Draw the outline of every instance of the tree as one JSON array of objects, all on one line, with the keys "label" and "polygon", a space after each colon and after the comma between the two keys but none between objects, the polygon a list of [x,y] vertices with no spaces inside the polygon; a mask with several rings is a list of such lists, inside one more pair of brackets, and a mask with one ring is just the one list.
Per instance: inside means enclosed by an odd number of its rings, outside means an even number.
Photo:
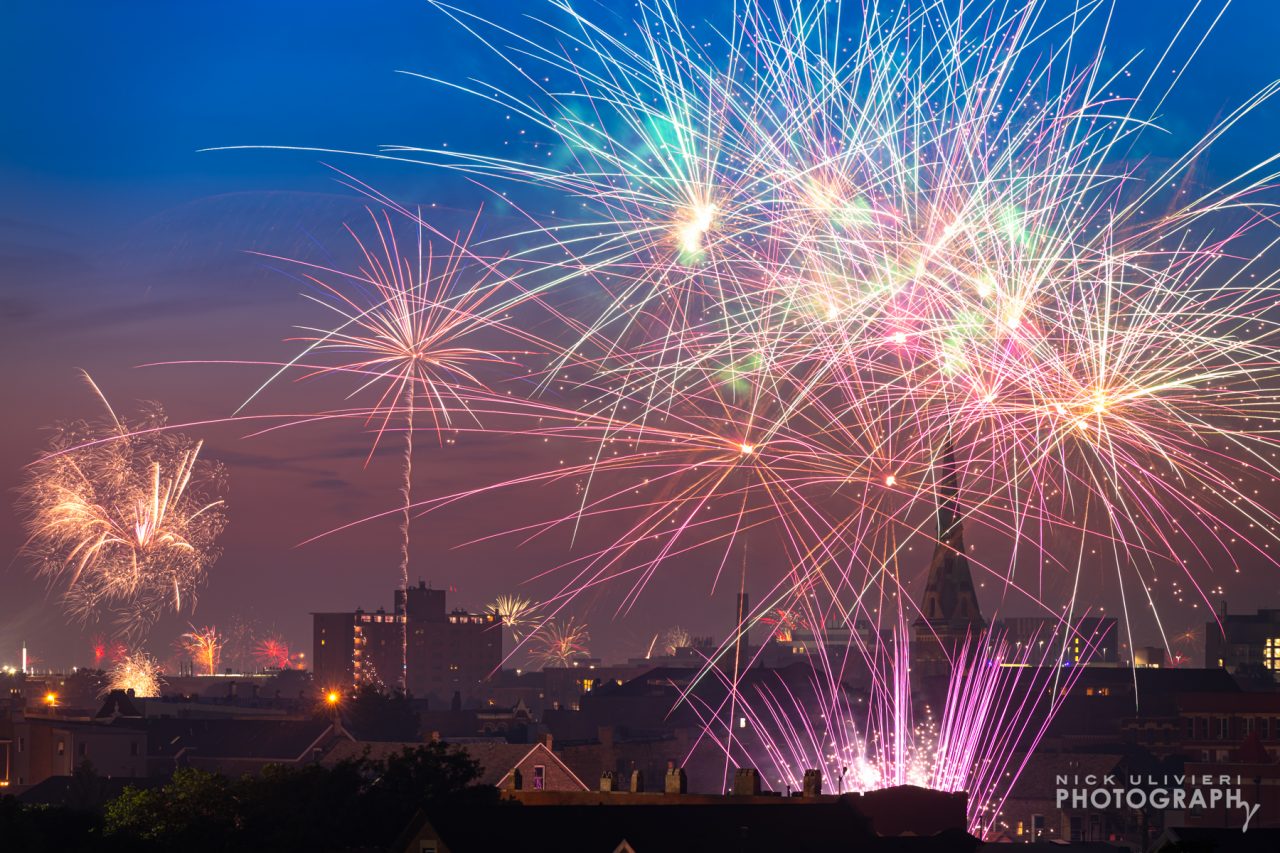
[{"label": "tree", "polygon": [[344,851],[386,848],[419,810],[459,802],[498,798],[494,788],[475,786],[480,766],[463,752],[439,743],[405,749],[384,759],[361,758],[340,763],[331,768],[318,765],[266,767],[262,773],[231,780],[223,776],[189,768],[179,769],[164,787],[146,791],[130,788],[108,805],[105,818],[107,838],[145,850],[224,851]]},{"label": "tree", "polygon": [[182,849],[188,851],[224,850],[223,840],[233,833],[238,823],[238,811],[233,782],[222,775],[191,768],[179,768],[168,783],[161,788],[144,790],[129,786],[105,808],[105,827],[108,835],[130,837],[156,845],[159,849]]},{"label": "tree", "polygon": [[402,691],[396,690],[390,693],[385,693],[372,686],[363,686],[355,697],[344,702],[344,724],[361,740],[402,742],[420,740],[420,718],[411,705],[410,701]]}]

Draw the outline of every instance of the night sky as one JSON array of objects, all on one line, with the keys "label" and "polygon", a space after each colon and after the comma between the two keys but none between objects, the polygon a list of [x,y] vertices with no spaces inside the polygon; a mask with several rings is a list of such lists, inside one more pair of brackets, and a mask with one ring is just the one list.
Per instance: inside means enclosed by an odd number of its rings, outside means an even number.
[{"label": "night sky", "polygon": [[[54,420],[93,414],[95,403],[75,371],[86,368],[121,410],[142,399],[162,402],[175,423],[228,416],[267,375],[261,367],[143,365],[170,360],[287,359],[291,326],[322,317],[300,297],[294,272],[249,250],[297,258],[350,260],[353,247],[340,226],[363,221],[365,200],[339,182],[335,166],[407,205],[423,205],[444,231],[458,228],[486,203],[486,230],[514,221],[489,191],[440,170],[349,157],[269,150],[201,151],[231,145],[286,145],[372,151],[385,144],[440,146],[487,153],[521,141],[521,126],[495,107],[399,71],[518,85],[472,38],[424,2],[228,2],[8,3],[0,21],[6,120],[0,139],[0,344],[4,353],[0,487],[11,496]],[[211,454],[230,467],[230,525],[193,619],[225,626],[235,616],[276,630],[310,653],[310,611],[389,605],[399,557],[393,520],[303,546],[297,543],[351,519],[394,507],[398,464],[393,446],[365,465],[369,437],[350,425],[300,428],[261,439],[239,425],[201,430]],[[471,538],[536,519],[527,493],[472,502],[415,524],[414,578],[457,589],[453,603],[477,609],[503,591],[537,596],[548,587],[520,582],[570,556],[568,536],[556,534],[515,550],[510,539],[457,549]],[[1160,116],[1167,134],[1152,141],[1153,159],[1182,150],[1234,106],[1280,74],[1280,11],[1272,0],[1241,0],[1230,6]],[[655,632],[677,623],[695,634],[725,635],[732,610],[733,584],[712,590],[712,568],[690,559],[665,568],[628,616],[614,618],[628,586],[602,589],[573,610],[592,626],[592,652],[610,658],[640,654]],[[39,660],[53,667],[86,662],[89,632],[68,624],[54,600],[17,557],[23,538],[15,513],[0,513],[0,552],[10,556],[0,580],[0,663],[14,662],[24,640]],[[545,462],[494,436],[440,448],[424,443],[416,462],[418,495],[450,492]],[[1246,118],[1198,167],[1195,178],[1207,187],[1280,150],[1280,103],[1273,101]],[[1178,22],[1191,3],[1118,0],[1111,53],[1153,64]],[[1206,587],[1222,582],[1237,609],[1280,605],[1276,569],[1248,564],[1238,576],[1226,565],[1200,568]],[[261,412],[333,406],[341,388],[316,383],[282,389]],[[1174,631],[1203,625],[1205,609],[1167,599],[1161,611]],[[149,646],[164,658],[185,619],[168,618],[155,629]],[[462,2],[487,18],[542,3]],[[626,23],[628,4],[583,5],[592,17]],[[537,499],[563,511],[572,505],[572,487],[555,485]],[[1100,581],[1095,605],[1114,607],[1113,590]],[[684,3],[689,15],[717,16],[712,4]],[[537,209],[554,208],[555,200],[531,195],[520,201]]]}]

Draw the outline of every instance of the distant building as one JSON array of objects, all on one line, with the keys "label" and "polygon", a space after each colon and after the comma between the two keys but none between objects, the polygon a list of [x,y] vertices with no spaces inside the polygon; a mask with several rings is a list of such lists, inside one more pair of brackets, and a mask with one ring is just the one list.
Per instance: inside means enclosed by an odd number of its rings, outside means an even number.
[{"label": "distant building", "polygon": [[396,591],[394,612],[360,610],[344,613],[313,613],[313,663],[316,681],[322,687],[375,686],[394,688],[401,684],[402,644],[408,635],[406,683],[410,695],[437,703],[449,703],[457,692],[466,703],[480,699],[482,685],[499,666],[503,658],[501,621],[493,614],[446,609],[446,593],[419,582],[418,586]]},{"label": "distant building", "polygon": [[1206,666],[1224,668],[1236,675],[1275,680],[1280,672],[1280,609],[1259,610],[1253,614],[1229,614],[1225,601],[1221,603],[1217,621],[1211,621],[1206,624],[1205,637]]},{"label": "distant building", "polygon": [[[1074,665],[1085,663],[1095,665],[1113,665],[1118,663],[1118,623],[1114,617],[1086,617],[1074,621],[1071,629],[1066,629],[1060,619],[1050,616],[1006,617],[994,626],[993,639],[1003,639],[1008,645],[1017,649],[1034,644],[1041,644],[1052,649],[1057,649],[1060,663]],[[1033,658],[1035,662],[1048,664],[1053,661],[1046,655],[1043,659],[1038,655]]]},{"label": "distant building", "polygon": [[137,778],[168,776],[179,767],[194,767],[235,777],[247,773],[256,773],[269,764],[298,765],[311,761],[335,741],[350,737],[326,718],[207,718],[147,715],[142,706],[144,702],[117,690],[110,694],[95,715],[70,716],[55,707],[42,714],[25,713],[0,722],[0,742],[10,748],[2,751],[4,763],[0,768],[0,785],[18,792],[53,777],[68,777],[87,760],[102,777]]}]

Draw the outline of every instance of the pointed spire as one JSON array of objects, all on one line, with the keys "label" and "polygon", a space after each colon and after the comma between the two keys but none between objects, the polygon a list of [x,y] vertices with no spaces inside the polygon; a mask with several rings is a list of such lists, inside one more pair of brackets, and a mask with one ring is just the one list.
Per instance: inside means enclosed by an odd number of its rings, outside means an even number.
[{"label": "pointed spire", "polygon": [[936,515],[936,542],[921,607],[922,620],[936,629],[952,629],[959,632],[985,627],[976,595],[965,550],[960,502],[960,473],[952,441],[949,435],[942,452],[934,464]]}]

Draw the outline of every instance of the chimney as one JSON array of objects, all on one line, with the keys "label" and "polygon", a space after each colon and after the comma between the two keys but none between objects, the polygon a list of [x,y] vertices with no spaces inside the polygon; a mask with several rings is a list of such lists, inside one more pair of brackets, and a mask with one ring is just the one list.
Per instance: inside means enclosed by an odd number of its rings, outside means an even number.
[{"label": "chimney", "polygon": [[630,777],[630,793],[644,793],[644,783],[643,772],[637,768],[632,770]]},{"label": "chimney", "polygon": [[732,790],[733,796],[752,796],[759,795],[761,791],[761,785],[759,773],[755,768],[747,767],[745,768],[736,768],[734,776]]},{"label": "chimney", "polygon": [[669,794],[683,794],[687,793],[687,778],[685,772],[682,768],[676,766],[674,761],[669,761],[665,776],[664,793]]},{"label": "chimney", "polygon": [[817,769],[806,769],[803,778],[803,797],[809,798],[820,796],[822,792],[822,778],[821,771]]},{"label": "chimney", "polygon": [[606,793],[610,793],[616,790],[615,772],[606,770],[601,774],[599,786],[600,792]]}]

